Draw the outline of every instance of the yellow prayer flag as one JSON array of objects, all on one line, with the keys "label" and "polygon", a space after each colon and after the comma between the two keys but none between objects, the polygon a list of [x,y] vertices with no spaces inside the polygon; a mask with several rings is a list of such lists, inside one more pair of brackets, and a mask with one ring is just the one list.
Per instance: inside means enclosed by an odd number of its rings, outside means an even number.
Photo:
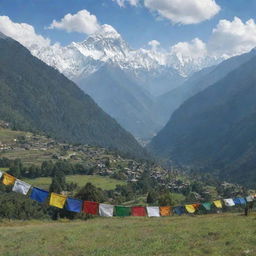
[{"label": "yellow prayer flag", "polygon": [[56,208],[61,208],[61,209],[63,208],[67,197],[66,196],[54,193],[51,193],[50,201],[50,205],[53,206],[58,207]]},{"label": "yellow prayer flag", "polygon": [[3,181],[2,181],[4,185],[13,185],[15,182],[16,178],[9,174],[5,173],[4,173],[3,177]]},{"label": "yellow prayer flag", "polygon": [[192,205],[185,205],[185,207],[189,214],[190,213],[194,213],[196,210],[194,206]]},{"label": "yellow prayer flag", "polygon": [[170,216],[171,208],[170,206],[163,206],[161,207],[160,208],[160,215],[163,216]]},{"label": "yellow prayer flag", "polygon": [[222,208],[222,204],[221,200],[217,200],[212,202],[214,203],[214,204],[216,208]]}]

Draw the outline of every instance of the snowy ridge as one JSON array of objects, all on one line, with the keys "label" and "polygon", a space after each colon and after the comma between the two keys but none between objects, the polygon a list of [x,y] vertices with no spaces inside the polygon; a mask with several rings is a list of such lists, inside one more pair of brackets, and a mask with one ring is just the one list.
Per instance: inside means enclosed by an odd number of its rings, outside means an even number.
[{"label": "snowy ridge", "polygon": [[144,49],[132,50],[129,46],[122,38],[120,34],[112,27],[108,25],[103,25],[101,30],[90,36],[83,42],[74,42],[64,48],[58,44],[42,48],[35,46],[30,49],[32,54],[44,61],[49,65],[54,67],[67,76],[72,79],[79,77],[86,77],[96,71],[105,63],[114,63],[122,69],[130,71],[132,70],[135,74],[142,71],[148,71],[157,73],[163,69],[169,69],[172,73],[174,69],[179,74],[185,77],[198,70],[210,65],[216,64],[217,60],[211,59],[201,59],[197,60],[189,59],[185,59],[180,56],[165,52],[159,52],[152,49],[150,50]]}]

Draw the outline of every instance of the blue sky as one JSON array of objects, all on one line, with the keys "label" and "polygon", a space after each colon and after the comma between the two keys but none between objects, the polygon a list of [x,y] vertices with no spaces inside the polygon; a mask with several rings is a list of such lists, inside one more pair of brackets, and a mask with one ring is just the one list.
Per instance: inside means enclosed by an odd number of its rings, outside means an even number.
[{"label": "blue sky", "polygon": [[213,29],[218,23],[220,19],[233,20],[234,16],[238,17],[244,22],[251,18],[255,19],[256,4],[256,0],[216,0],[216,3],[221,7],[221,11],[211,19],[202,22],[198,24],[191,24],[187,25],[175,24],[169,20],[159,16],[142,5],[135,7],[127,4],[125,8],[121,8],[117,3],[111,0],[0,0],[0,15],[6,15],[14,22],[20,23],[23,22],[33,25],[37,33],[49,38],[54,42],[57,41],[64,45],[68,44],[72,41],[81,41],[86,38],[86,34],[80,34],[75,32],[69,33],[59,30],[48,30],[44,28],[50,25],[53,20],[59,20],[68,13],[74,14],[83,9],[85,9],[96,16],[100,24],[109,24],[113,26],[133,48],[147,47],[147,43],[151,40],[158,40],[165,49],[176,43],[182,41],[189,41],[196,37],[201,39],[207,41]]}]

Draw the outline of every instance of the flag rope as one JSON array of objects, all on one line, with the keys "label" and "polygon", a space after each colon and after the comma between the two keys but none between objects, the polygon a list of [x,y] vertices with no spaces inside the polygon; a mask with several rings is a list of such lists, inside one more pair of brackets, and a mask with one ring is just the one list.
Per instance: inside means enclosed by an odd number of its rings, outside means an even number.
[{"label": "flag rope", "polygon": [[[104,217],[123,216],[146,216],[151,217],[170,216],[172,212],[181,215],[186,213],[191,214],[196,213],[202,206],[206,212],[215,208],[218,209],[223,209],[223,207],[241,206],[246,205],[249,203],[253,203],[255,199],[255,195],[250,195],[245,197],[241,197],[222,199],[219,198],[210,202],[188,204],[173,206],[121,206],[82,200],[73,198],[52,192],[52,193],[33,186],[25,182],[20,180],[5,172],[4,173],[0,171],[0,178],[5,186],[12,185],[12,191],[22,194],[26,196],[30,192],[30,199],[34,200],[40,203],[44,203],[48,200],[50,206],[56,207],[62,209],[64,208],[68,211],[79,213],[83,213],[102,216]],[[208,204],[208,207],[207,207],[203,204]]]}]

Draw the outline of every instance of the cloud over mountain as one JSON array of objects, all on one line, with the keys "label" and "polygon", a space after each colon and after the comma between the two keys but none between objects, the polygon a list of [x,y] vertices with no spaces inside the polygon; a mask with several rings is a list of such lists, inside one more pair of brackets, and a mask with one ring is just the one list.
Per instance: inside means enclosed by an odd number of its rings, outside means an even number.
[{"label": "cloud over mountain", "polygon": [[16,23],[11,20],[8,16],[0,16],[0,31],[6,35],[16,40],[26,47],[31,48],[35,45],[39,46],[40,47],[45,47],[50,45],[50,39],[44,37],[36,33],[34,27],[26,23]]},{"label": "cloud over mountain", "polygon": [[256,25],[254,20],[250,19],[244,23],[240,18],[234,17],[233,21],[226,20],[224,19],[219,21],[217,27],[213,29],[211,37],[208,44],[208,49],[212,55],[221,56],[231,57],[232,56],[241,54],[249,51],[256,46]]},{"label": "cloud over mountain", "polygon": [[177,56],[182,60],[191,60],[201,58],[205,58],[207,55],[207,48],[205,43],[201,40],[197,38],[196,38],[188,42],[180,42],[175,45],[171,47],[171,53],[176,55]]},{"label": "cloud over mountain", "polygon": [[206,20],[210,19],[217,14],[221,10],[220,6],[216,4],[215,0],[157,0],[159,1],[151,0],[145,0],[143,5],[149,9],[156,12],[161,16],[175,23],[188,24],[196,24]]},{"label": "cloud over mountain", "polygon": [[53,20],[51,24],[48,28],[51,29],[59,29],[64,30],[68,32],[77,32],[86,34],[90,34],[94,33],[101,28],[100,27],[100,26],[95,15],[92,14],[88,11],[84,9],[85,10],[80,10],[80,11],[73,15],[69,13],[64,16],[60,21]]},{"label": "cloud over mountain", "polygon": [[[105,52],[101,52],[96,49],[86,52],[82,52],[82,54],[92,58],[97,60],[103,56],[103,59],[111,59],[120,62],[122,66],[128,64],[138,68],[142,66],[148,68],[156,65],[172,67],[177,70],[183,75],[189,75],[191,73],[207,66],[219,63],[221,60],[247,52],[256,46],[256,25],[253,19],[243,22],[239,17],[235,17],[231,21],[222,19],[212,31],[208,41],[203,41],[199,38],[195,38],[190,41],[179,42],[168,49],[163,49],[157,40],[153,40],[147,43],[150,49],[145,49],[141,48],[136,50],[126,48],[118,53],[110,51]],[[16,23],[6,16],[0,16],[0,31],[18,41],[30,50],[36,57],[45,56],[50,59],[55,55],[58,56],[58,61],[60,64],[64,51],[68,59],[74,59],[72,64],[75,68],[81,61],[82,64],[85,60],[80,60],[73,56],[73,51],[68,50],[57,43],[52,44],[50,40],[37,33],[32,25],[24,23]],[[54,20],[49,27],[62,29],[69,32],[74,31],[91,35],[97,35],[101,38],[117,39],[122,36],[110,25],[106,24],[103,25],[98,22],[97,17],[91,14],[86,10],[82,10],[73,15],[67,13],[59,22]],[[47,63],[52,65],[49,59]],[[67,64],[63,65],[67,68]]]}]

